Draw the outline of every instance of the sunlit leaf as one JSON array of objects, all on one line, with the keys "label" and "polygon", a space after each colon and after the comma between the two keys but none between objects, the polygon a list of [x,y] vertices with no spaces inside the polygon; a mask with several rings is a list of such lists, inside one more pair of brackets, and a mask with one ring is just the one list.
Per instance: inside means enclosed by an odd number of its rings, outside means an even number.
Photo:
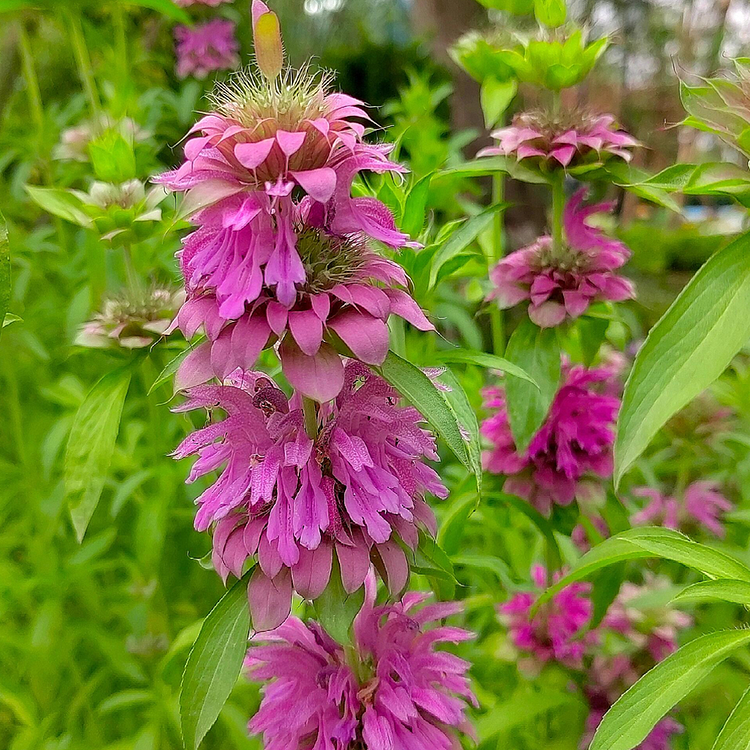
[{"label": "sunlit leaf", "polygon": [[750,750],[750,689],[748,689],[734,708],[729,718],[722,729],[713,746],[712,750]]},{"label": "sunlit leaf", "polygon": [[247,588],[250,571],[248,571],[220,600],[205,619],[198,636],[190,652],[183,674],[179,700],[181,725],[184,745],[189,750],[196,750],[204,737],[216,720],[238,678],[247,649],[250,626],[250,618],[247,595]]}]

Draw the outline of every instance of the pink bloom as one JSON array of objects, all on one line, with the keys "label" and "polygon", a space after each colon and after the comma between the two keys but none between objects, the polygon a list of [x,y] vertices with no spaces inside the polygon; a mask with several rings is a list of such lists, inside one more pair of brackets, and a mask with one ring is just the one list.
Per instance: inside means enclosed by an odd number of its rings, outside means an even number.
[{"label": "pink bloom", "polygon": [[613,426],[620,403],[618,397],[597,393],[597,386],[604,387],[611,375],[610,370],[603,368],[587,368],[577,365],[564,367],[563,382],[556,395],[545,422],[533,438],[526,453],[521,456],[517,451],[509,425],[504,390],[500,387],[486,388],[484,406],[496,412],[481,424],[481,434],[491,443],[491,449],[484,454],[485,467],[492,473],[506,475],[504,490],[527,500],[543,513],[548,513],[554,503],[567,506],[578,496],[585,501],[591,497],[591,483],[595,477],[606,478],[612,474]]},{"label": "pink bloom", "polygon": [[175,50],[177,58],[176,74],[180,79],[191,75],[201,80],[214,71],[236,68],[239,63],[238,51],[239,46],[235,36],[235,27],[233,22],[221,18],[193,26],[177,26],[174,31],[176,45]]},{"label": "pink bloom", "polygon": [[596,116],[578,112],[564,113],[563,118],[549,118],[543,113],[524,113],[516,116],[510,126],[494,131],[491,135],[498,140],[498,145],[480,150],[478,157],[497,156],[513,157],[519,160],[532,160],[548,169],[566,168],[599,161],[614,157],[630,162],[631,156],[629,149],[638,145],[638,141],[618,127],[613,116],[609,115]]},{"label": "pink bloom", "polygon": [[634,489],[633,494],[648,501],[646,505],[631,518],[634,525],[646,525],[655,524],[678,530],[691,531],[698,527],[703,527],[716,536],[723,538],[726,533],[721,521],[722,514],[731,510],[734,506],[719,491],[717,483],[705,480],[692,482],[685,490],[681,498],[664,495],[655,489],[644,487]]},{"label": "pink bloom", "polygon": [[[592,546],[588,531],[583,524],[577,524],[574,528],[571,534],[571,539],[578,549],[583,553],[589,551]],[[609,535],[609,529],[606,522],[600,517],[594,517],[591,521],[596,531],[602,538],[606,539]]]},{"label": "pink bloom", "polygon": [[[335,398],[342,386],[344,369],[341,359],[331,347],[335,340],[341,340],[358,359],[367,364],[378,365],[383,362],[389,348],[388,317],[394,313],[421,330],[432,330],[433,326],[406,290],[408,280],[400,265],[373,252],[361,236],[337,237],[315,227],[301,226],[297,231],[297,248],[305,270],[306,282],[298,291],[291,307],[283,306],[267,288],[261,286],[260,272],[257,268],[244,283],[228,287],[222,284],[214,291],[205,291],[196,269],[203,267],[213,249],[209,245],[193,255],[182,254],[182,267],[187,283],[189,298],[179,312],[176,322],[188,339],[201,327],[209,339],[185,360],[176,377],[177,388],[192,387],[214,376],[222,379],[237,368],[252,370],[261,351],[278,341],[282,342],[279,351],[284,373],[292,385],[302,394],[322,402]],[[237,233],[238,241],[254,239],[251,231]]]},{"label": "pink bloom", "polygon": [[265,750],[348,750],[357,746],[367,750],[454,750],[459,747],[458,732],[473,734],[465,715],[466,702],[477,705],[466,674],[470,664],[450,653],[436,650],[439,643],[458,643],[473,637],[467,631],[454,627],[430,624],[461,611],[460,603],[423,604],[428,596],[421,593],[408,593],[401,602],[375,607],[374,577],[368,577],[366,601],[354,624],[353,646],[348,653],[315,622],[304,623],[293,617],[249,649],[245,664],[251,679],[268,681],[259,710],[249,724],[251,734],[262,734]]},{"label": "pink bloom", "polygon": [[565,247],[554,249],[552,237],[546,236],[539,237],[534,244],[505,256],[491,271],[490,277],[495,287],[489,298],[496,300],[500,308],[508,308],[528,299],[529,303],[528,313],[532,321],[541,327],[555,327],[567,319],[574,319],[585,313],[591,304],[598,301],[620,301],[631,298],[634,292],[631,282],[614,273],[628,260],[630,252],[624,244],[607,236],[600,230],[589,225],[585,219],[593,214],[611,210],[611,204],[582,205],[587,189],[582,187],[568,202],[564,212]]},{"label": "pink bloom", "polygon": [[[423,418],[415,409],[398,405],[398,393],[359,362],[351,361],[345,367],[344,386],[336,400],[317,409],[317,434],[314,440],[308,436],[299,395],[290,400],[263,373],[234,373],[227,385],[201,386],[188,390],[188,399],[177,411],[220,407],[228,416],[189,435],[173,454],[178,458],[198,454],[189,477],[191,481],[225,466],[217,481],[197,498],[196,529],[205,530],[214,523],[213,558],[215,568],[225,580],[230,571],[239,577],[247,558],[257,556],[259,565],[251,579],[249,593],[256,629],[274,628],[288,616],[293,587],[305,598],[316,599],[328,584],[335,549],[345,590],[351,593],[361,587],[372,560],[394,594],[405,587],[410,567],[399,541],[414,550],[418,544],[420,527],[435,534],[435,519],[423,496],[428,492],[444,498],[448,492],[424,459],[438,460],[433,436],[421,427]],[[255,613],[270,607],[262,616]]]},{"label": "pink bloom", "polygon": [[[525,592],[516,594],[498,609],[508,629],[512,640],[517,648],[530,654],[535,667],[550,661],[556,661],[570,668],[579,669],[588,646],[593,642],[593,636],[585,632],[592,615],[592,604],[589,598],[590,583],[574,583],[558,592],[549,603],[542,606],[534,618],[530,618],[530,609],[538,597],[537,593]],[[548,584],[546,568],[537,564],[532,569],[532,578],[537,588],[543,590]]]}]

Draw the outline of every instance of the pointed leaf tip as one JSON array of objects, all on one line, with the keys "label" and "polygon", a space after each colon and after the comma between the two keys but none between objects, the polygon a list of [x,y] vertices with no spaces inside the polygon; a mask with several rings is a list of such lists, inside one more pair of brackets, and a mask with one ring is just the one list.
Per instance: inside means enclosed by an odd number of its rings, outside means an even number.
[{"label": "pointed leaf tip", "polygon": [[284,53],[279,21],[277,15],[270,10],[267,5],[260,0],[254,0],[252,8],[254,45],[257,65],[263,75],[269,80],[274,80],[280,73],[283,67]]}]

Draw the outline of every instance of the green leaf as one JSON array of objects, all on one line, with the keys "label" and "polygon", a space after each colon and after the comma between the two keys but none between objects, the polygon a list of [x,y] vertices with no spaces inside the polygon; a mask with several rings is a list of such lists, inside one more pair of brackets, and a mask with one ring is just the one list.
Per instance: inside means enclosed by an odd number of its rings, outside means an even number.
[{"label": "green leaf", "polygon": [[673,602],[688,602],[723,601],[750,606],[750,582],[741,580],[721,579],[700,582],[687,586],[674,597]]},{"label": "green leaf", "polygon": [[497,156],[476,159],[472,161],[458,164],[440,171],[437,177],[453,177],[457,176],[470,177],[489,175],[499,172],[507,173],[516,179],[534,184],[547,184],[551,181],[548,176],[530,167],[523,162],[510,157]]},{"label": "green leaf", "polygon": [[187,750],[196,750],[207,732],[214,723],[237,681],[246,651],[250,627],[250,617],[247,596],[248,579],[252,571],[248,571],[218,602],[205,619],[187,660],[182,678],[179,701],[181,727],[184,744]]},{"label": "green leaf", "polygon": [[518,452],[523,455],[534,435],[544,422],[557,390],[560,379],[561,357],[557,334],[554,328],[543,329],[538,327],[529,318],[524,318],[513,333],[508,343],[506,354],[508,359],[530,375],[536,385],[519,378],[509,378],[506,383],[507,409],[511,429]]},{"label": "green leaf", "polygon": [[[13,322],[13,320],[6,320],[11,294],[11,273],[10,252],[7,225],[1,212],[0,215],[0,333],[7,323]],[[13,317],[18,320],[17,316]]]},{"label": "green leaf", "polygon": [[55,188],[45,188],[26,185],[25,189],[34,202],[47,212],[84,227],[92,227],[92,222],[85,212],[83,202],[73,191]]},{"label": "green leaf", "polygon": [[466,447],[471,470],[475,477],[477,485],[477,503],[481,500],[483,471],[479,430],[479,426],[476,413],[469,400],[460,381],[451,370],[448,369],[438,377],[451,390],[439,392],[452,411],[462,433],[466,439]]},{"label": "green leaf", "polygon": [[521,368],[506,359],[493,354],[475,351],[460,348],[457,348],[438,353],[439,359],[444,362],[460,362],[474,364],[484,368],[501,370],[507,375],[520,378],[532,384],[537,388],[539,387],[530,375]]},{"label": "green leaf", "polygon": [[160,386],[166,382],[170,381],[177,371],[183,360],[198,346],[203,343],[206,337],[202,336],[196,340],[186,349],[182,351],[169,362],[164,367],[152,384],[148,391],[149,395]]},{"label": "green leaf", "polygon": [[500,80],[494,77],[487,77],[481,85],[481,104],[486,127],[493,128],[501,119],[517,93],[518,85],[516,79]]},{"label": "green leaf", "polygon": [[101,378],[86,396],[75,417],[68,440],[64,464],[64,478],[65,494],[73,525],[79,542],[83,539],[89,522],[100,499],[114,450],[124,403],[131,377],[130,368],[126,367],[111,372]]},{"label": "green leaf", "polygon": [[606,714],[595,735],[589,750],[631,750],[645,739],[659,720],[664,716],[721,662],[737,649],[750,643],[750,630],[719,632],[701,636],[677,651],[651,670],[625,693]]},{"label": "green leaf", "polygon": [[[380,370],[381,376],[395,388],[425,417],[436,432],[446,443],[460,461],[469,471],[474,472],[473,462],[469,454],[467,443],[462,434],[456,415],[428,376],[417,367],[390,351]],[[477,486],[481,486],[481,477],[476,476]]]},{"label": "green leaf", "polygon": [[548,690],[533,692],[523,689],[519,689],[507,700],[498,702],[490,711],[479,718],[476,727],[481,743],[500,733],[504,733],[515,727],[528,723],[542,714],[565,707],[568,711],[573,703],[578,705],[579,701],[573,693]]},{"label": "green leaf", "polygon": [[323,627],[334,640],[341,644],[348,644],[351,640],[351,626],[364,601],[364,586],[360,588],[352,594],[348,594],[343,586],[338,558],[334,554],[330,578],[325,590],[313,603],[318,619]]},{"label": "green leaf", "polygon": [[719,376],[750,338],[750,232],[718,252],[706,262],[651,331],[637,356],[626,385],[618,423],[617,439],[615,447],[615,486],[668,419],[700,393]]},{"label": "green leaf", "polygon": [[508,204],[500,203],[487,208],[481,213],[469,219],[450,235],[446,241],[435,254],[432,261],[429,284],[430,288],[434,287],[441,267],[447,262],[462,252],[469,244],[475,240],[480,233],[490,226],[496,213],[506,208]]},{"label": "green leaf", "polygon": [[567,12],[565,0],[535,0],[534,5],[535,16],[539,23],[549,27],[555,28],[564,24],[567,18]]},{"label": "green leaf", "polygon": [[420,234],[425,222],[425,216],[428,197],[432,178],[434,173],[430,173],[415,183],[411,188],[406,199],[400,225],[401,230],[411,237],[416,237]]},{"label": "green leaf", "polygon": [[596,546],[582,557],[567,575],[544,592],[535,606],[539,606],[552,597],[555,593],[571,583],[585,578],[607,566],[629,560],[657,557],[672,560],[702,573],[710,578],[735,579],[750,582],[750,569],[745,564],[723,552],[695,542],[676,531],[653,527],[643,527],[629,530],[613,536]]},{"label": "green leaf", "polygon": [[116,129],[110,129],[89,143],[88,149],[94,174],[98,180],[110,183],[119,184],[135,177],[136,173],[135,155],[132,144]]},{"label": "green leaf", "polygon": [[192,25],[193,21],[189,14],[182,8],[178,6],[171,0],[120,0],[126,5],[135,5],[155,10],[165,16],[182,23]]},{"label": "green leaf", "polygon": [[734,708],[729,718],[722,729],[713,746],[712,750],[750,750],[750,689],[748,689]]}]

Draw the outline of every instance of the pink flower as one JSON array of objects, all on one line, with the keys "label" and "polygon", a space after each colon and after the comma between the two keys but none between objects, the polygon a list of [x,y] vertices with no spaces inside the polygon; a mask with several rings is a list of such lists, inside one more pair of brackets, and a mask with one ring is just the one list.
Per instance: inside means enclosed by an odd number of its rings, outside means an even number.
[{"label": "pink flower", "polygon": [[499,387],[485,388],[485,407],[496,412],[482,423],[480,432],[492,446],[484,455],[485,468],[492,473],[506,475],[504,491],[526,499],[541,512],[548,513],[553,503],[566,506],[576,499],[588,500],[595,491],[596,477],[605,478],[612,474],[613,425],[621,402],[617,397],[597,392],[597,386],[605,388],[612,371],[605,368],[587,368],[577,365],[572,367],[564,365],[562,384],[555,397],[546,420],[532,439],[526,454],[520,455],[517,451],[509,425],[504,390]]},{"label": "pink flower", "polygon": [[648,500],[647,504],[631,518],[634,525],[644,525],[655,524],[678,530],[691,531],[698,527],[703,527],[718,537],[723,538],[726,533],[721,521],[722,514],[731,510],[734,506],[720,493],[717,482],[704,480],[691,483],[685,490],[680,498],[664,495],[654,488],[642,487],[633,489],[633,495]]},{"label": "pink flower", "polygon": [[[214,291],[205,289],[197,269],[204,268],[214,250],[209,244],[193,255],[182,254],[182,269],[186,279],[189,298],[179,312],[176,322],[188,339],[201,327],[209,339],[185,360],[177,374],[177,388],[192,387],[214,376],[222,379],[237,368],[250,371],[264,348],[281,341],[279,352],[284,373],[292,385],[305,396],[324,402],[335,397],[343,384],[344,366],[331,345],[340,339],[362,363],[381,365],[389,349],[388,317],[394,313],[421,330],[432,330],[433,326],[406,290],[408,280],[400,265],[373,252],[362,235],[336,236],[311,226],[301,226],[297,231],[297,249],[305,271],[306,280],[289,308],[281,304],[266,287],[261,286],[260,271],[256,268],[242,284],[221,285]],[[237,240],[253,242],[252,232],[237,233]]]},{"label": "pink flower", "polygon": [[607,236],[600,230],[589,225],[585,219],[593,214],[611,210],[612,204],[582,205],[587,189],[582,187],[568,202],[564,212],[565,247],[555,249],[551,236],[542,236],[533,244],[510,254],[501,260],[489,273],[495,287],[488,298],[496,300],[500,308],[508,308],[529,300],[528,314],[532,321],[541,327],[554,327],[569,319],[574,319],[585,313],[592,303],[600,301],[621,301],[633,297],[635,291],[630,281],[613,273],[627,261],[630,252],[624,244]]},{"label": "pink flower", "polygon": [[[501,618],[508,628],[515,647],[532,655],[532,666],[537,667],[550,661],[556,661],[570,668],[580,669],[588,646],[592,644],[595,636],[585,632],[592,615],[592,604],[589,597],[590,583],[574,583],[561,590],[531,618],[530,609],[538,598],[538,593],[525,592],[516,594],[499,608]],[[546,568],[537,564],[532,569],[532,579],[538,589],[544,590],[548,584]]]},{"label": "pink flower", "polygon": [[211,21],[193,26],[177,26],[174,31],[177,61],[176,72],[179,78],[190,76],[202,79],[214,71],[236,68],[239,63],[239,45],[235,37],[235,26],[233,22],[222,19],[216,19]]},{"label": "pink flower", "polygon": [[230,571],[239,577],[246,560],[257,555],[259,565],[251,579],[249,592],[256,630],[269,629],[281,623],[289,613],[293,587],[303,598],[316,599],[327,586],[336,552],[344,588],[350,593],[360,588],[372,560],[394,594],[404,589],[410,568],[400,542],[414,550],[418,545],[420,528],[435,534],[435,519],[423,496],[428,492],[444,498],[448,492],[424,459],[438,460],[433,436],[421,427],[423,418],[415,409],[398,405],[398,393],[359,362],[351,361],[345,367],[344,386],[336,400],[317,409],[317,433],[314,439],[308,437],[299,395],[289,400],[263,373],[234,373],[227,385],[201,386],[188,390],[188,399],[177,411],[220,407],[228,416],[189,435],[173,453],[178,458],[197,454],[188,482],[225,466],[217,481],[197,498],[196,529],[205,530],[214,524],[213,559],[216,570],[225,579]]},{"label": "pink flower", "polygon": [[616,157],[630,162],[631,156],[629,149],[639,145],[638,141],[618,127],[612,115],[593,115],[575,111],[564,114],[560,117],[550,117],[541,112],[519,114],[514,119],[512,125],[492,132],[492,136],[498,140],[498,145],[480,150],[478,157],[497,156],[513,157],[519,160],[531,160],[547,169],[566,168]]},{"label": "pink flower", "polygon": [[293,617],[249,649],[245,664],[251,679],[268,681],[259,710],[249,724],[251,734],[262,734],[265,750],[347,750],[358,746],[366,750],[454,750],[459,746],[458,733],[473,734],[465,715],[466,703],[477,705],[466,674],[470,665],[455,655],[435,649],[439,643],[458,643],[473,637],[467,631],[454,627],[430,624],[461,611],[460,603],[424,604],[427,594],[409,592],[401,602],[374,607],[375,588],[373,576],[369,578],[364,606],[355,620],[353,645],[347,652],[315,622],[304,623]]}]

